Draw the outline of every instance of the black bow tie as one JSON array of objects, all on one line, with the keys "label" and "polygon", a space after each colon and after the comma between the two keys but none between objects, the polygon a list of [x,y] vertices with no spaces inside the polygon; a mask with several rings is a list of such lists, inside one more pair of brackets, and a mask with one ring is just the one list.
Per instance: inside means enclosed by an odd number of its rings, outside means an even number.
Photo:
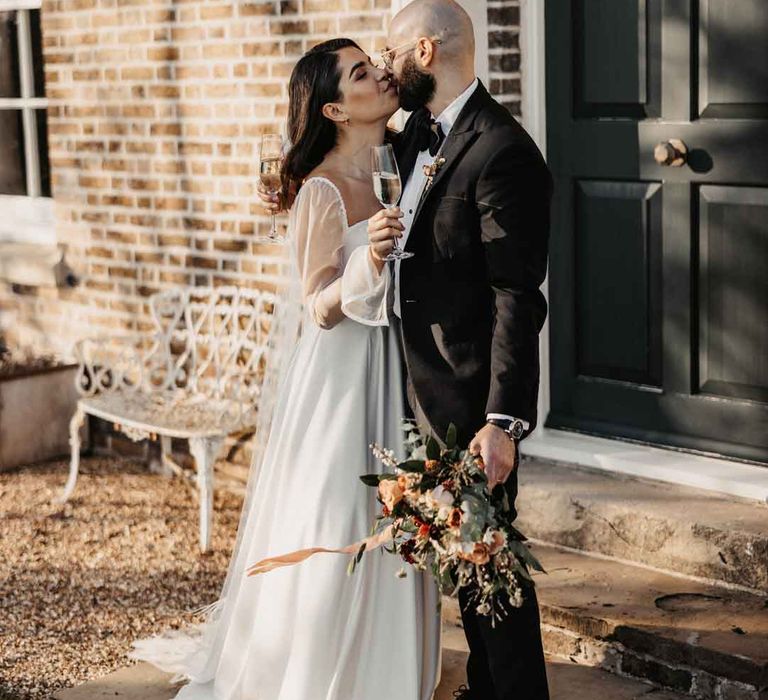
[{"label": "black bow tie", "polygon": [[415,136],[418,148],[420,152],[428,149],[431,156],[435,156],[438,152],[445,138],[441,124],[425,114],[417,123],[417,128]]}]

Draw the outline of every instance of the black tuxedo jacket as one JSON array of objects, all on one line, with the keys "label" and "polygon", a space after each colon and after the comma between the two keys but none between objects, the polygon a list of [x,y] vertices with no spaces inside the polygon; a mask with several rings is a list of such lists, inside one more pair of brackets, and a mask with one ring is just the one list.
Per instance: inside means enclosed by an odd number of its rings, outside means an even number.
[{"label": "black tuxedo jacket", "polygon": [[[407,372],[419,405],[437,436],[444,437],[449,423],[455,423],[463,446],[486,421],[486,413],[501,413],[528,420],[535,426],[539,376],[538,336],[548,312],[545,299],[539,288],[546,275],[552,178],[535,143],[513,117],[479,84],[451,129],[440,154],[446,160],[421,199],[405,247],[416,255],[400,264],[400,295],[404,356]],[[418,155],[414,113],[394,142],[403,179],[408,178]]]}]

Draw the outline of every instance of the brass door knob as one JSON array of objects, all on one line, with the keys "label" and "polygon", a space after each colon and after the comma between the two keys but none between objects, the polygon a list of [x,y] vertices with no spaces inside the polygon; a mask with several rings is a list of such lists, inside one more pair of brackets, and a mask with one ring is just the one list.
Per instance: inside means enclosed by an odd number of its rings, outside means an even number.
[{"label": "brass door knob", "polygon": [[687,147],[683,141],[678,139],[671,139],[665,142],[659,143],[654,150],[654,157],[657,163],[663,166],[680,167],[686,163],[688,152]]}]

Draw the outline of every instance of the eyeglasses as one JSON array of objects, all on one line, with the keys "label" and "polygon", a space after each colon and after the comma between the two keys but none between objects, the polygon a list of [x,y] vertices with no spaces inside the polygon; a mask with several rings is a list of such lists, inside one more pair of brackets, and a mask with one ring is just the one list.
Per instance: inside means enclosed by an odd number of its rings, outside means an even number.
[{"label": "eyeglasses", "polygon": [[[397,52],[409,46],[409,51],[413,51],[421,38],[416,39],[391,49],[380,52],[381,61],[386,69],[392,71],[394,62],[397,56]],[[428,37],[428,40],[436,44],[441,44],[444,42],[438,37]]]}]

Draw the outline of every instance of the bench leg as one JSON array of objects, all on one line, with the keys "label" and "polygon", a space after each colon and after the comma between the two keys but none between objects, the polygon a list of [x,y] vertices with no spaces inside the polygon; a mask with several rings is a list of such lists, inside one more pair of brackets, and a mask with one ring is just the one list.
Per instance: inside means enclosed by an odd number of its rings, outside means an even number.
[{"label": "bench leg", "polygon": [[172,476],[176,471],[172,456],[172,442],[171,437],[164,435],[160,436],[161,451],[160,470],[165,476]]},{"label": "bench leg", "polygon": [[71,452],[70,469],[68,479],[61,494],[55,500],[56,503],[61,504],[65,503],[71,495],[75,487],[79,471],[80,451],[81,443],[79,430],[84,423],[86,415],[82,408],[78,405],[69,425],[70,436],[69,441]]},{"label": "bench leg", "polygon": [[189,443],[191,453],[195,460],[197,472],[197,482],[200,499],[200,548],[203,553],[209,549],[213,510],[213,498],[214,462],[223,442],[223,438],[190,438]]}]

